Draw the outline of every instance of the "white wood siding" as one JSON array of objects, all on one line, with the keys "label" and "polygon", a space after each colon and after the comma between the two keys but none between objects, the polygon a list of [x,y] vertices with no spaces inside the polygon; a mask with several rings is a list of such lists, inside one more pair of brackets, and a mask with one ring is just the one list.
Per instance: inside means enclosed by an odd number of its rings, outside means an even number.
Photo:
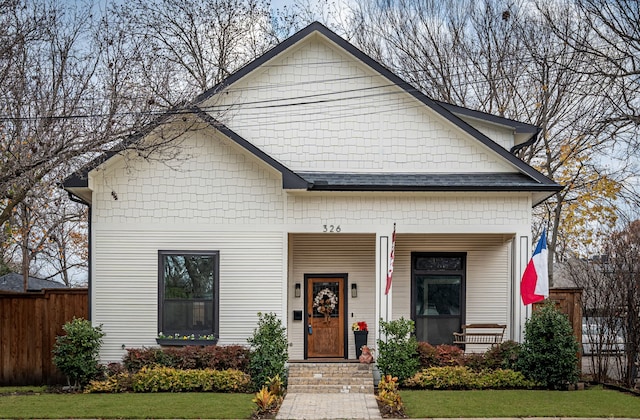
[{"label": "white wood siding", "polygon": [[220,250],[220,274],[220,344],[245,344],[256,325],[257,312],[274,312],[281,317],[283,304],[282,282],[285,277],[282,269],[283,253],[282,233],[278,232],[254,232],[178,231],[159,227],[155,230],[128,229],[112,230],[98,230],[94,232],[94,279],[92,291],[92,319],[95,324],[102,324],[106,334],[101,354],[102,361],[120,361],[124,353],[121,346],[130,347],[153,346],[157,335],[158,250]]},{"label": "white wood siding", "polygon": [[[300,283],[304,291],[304,274],[329,274],[346,273],[348,277],[347,292],[348,308],[347,319],[348,327],[347,334],[348,340],[349,358],[355,358],[355,351],[353,334],[350,329],[351,323],[365,320],[372,330],[375,323],[375,254],[376,239],[375,234],[361,235],[339,234],[291,234],[289,240],[290,251],[289,266],[289,312],[303,310],[303,321],[293,321],[290,314],[288,325],[291,359],[304,359],[304,329],[306,325],[306,310],[304,306],[304,292],[300,298],[295,298],[293,293],[295,283]],[[357,284],[358,298],[351,298],[350,292],[352,283]],[[372,331],[368,337],[370,346],[375,346],[375,335]]]}]

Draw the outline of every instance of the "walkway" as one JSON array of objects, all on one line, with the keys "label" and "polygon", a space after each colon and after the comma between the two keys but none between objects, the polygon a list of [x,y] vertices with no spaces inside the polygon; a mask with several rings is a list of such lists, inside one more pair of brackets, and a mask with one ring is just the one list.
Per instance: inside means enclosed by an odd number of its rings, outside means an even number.
[{"label": "walkway", "polygon": [[381,419],[381,417],[374,394],[346,393],[319,393],[315,394],[299,393],[287,393],[283,403],[275,419],[289,420],[300,419],[316,420],[329,419]]}]

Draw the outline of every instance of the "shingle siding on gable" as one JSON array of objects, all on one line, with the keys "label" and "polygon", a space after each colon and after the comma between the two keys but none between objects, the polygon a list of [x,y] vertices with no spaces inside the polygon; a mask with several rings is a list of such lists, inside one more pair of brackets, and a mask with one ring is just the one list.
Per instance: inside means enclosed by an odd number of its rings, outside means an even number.
[{"label": "shingle siding on gable", "polygon": [[[101,223],[149,223],[162,220],[166,223],[183,223],[186,219],[191,223],[251,223],[256,219],[266,222],[282,220],[284,208],[281,176],[264,164],[229,145],[223,137],[209,129],[198,131],[188,136],[181,144],[182,153],[178,159],[167,163],[155,161],[146,162],[141,160],[129,161],[122,159],[104,171],[97,171],[92,178],[94,203],[93,214],[94,221]],[[112,196],[112,191],[116,194],[117,200]]]},{"label": "shingle siding on gable", "polygon": [[[217,110],[232,107],[221,119],[225,124],[294,171],[445,172],[503,172],[515,170],[467,135],[405,92],[352,58],[313,38],[235,84],[225,93],[206,102],[215,117]],[[327,101],[296,106],[294,112],[286,103]],[[500,133],[499,142],[508,143],[504,133]]]}]

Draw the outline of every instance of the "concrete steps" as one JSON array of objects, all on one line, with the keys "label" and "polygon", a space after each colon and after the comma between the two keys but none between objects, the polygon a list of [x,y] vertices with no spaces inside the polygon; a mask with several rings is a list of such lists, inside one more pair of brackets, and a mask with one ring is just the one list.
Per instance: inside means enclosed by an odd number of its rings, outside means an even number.
[{"label": "concrete steps", "polygon": [[372,364],[331,362],[323,363],[289,362],[288,384],[287,391],[290,393],[359,393],[374,394],[373,368]]}]

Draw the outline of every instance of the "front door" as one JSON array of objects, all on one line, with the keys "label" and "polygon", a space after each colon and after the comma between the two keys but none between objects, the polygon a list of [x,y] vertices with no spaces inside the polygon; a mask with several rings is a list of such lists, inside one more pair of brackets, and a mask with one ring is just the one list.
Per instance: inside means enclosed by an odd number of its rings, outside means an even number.
[{"label": "front door", "polygon": [[328,277],[308,276],[306,280],[306,299],[307,319],[306,334],[308,358],[345,358],[345,311],[346,305],[344,292],[346,277]]}]

